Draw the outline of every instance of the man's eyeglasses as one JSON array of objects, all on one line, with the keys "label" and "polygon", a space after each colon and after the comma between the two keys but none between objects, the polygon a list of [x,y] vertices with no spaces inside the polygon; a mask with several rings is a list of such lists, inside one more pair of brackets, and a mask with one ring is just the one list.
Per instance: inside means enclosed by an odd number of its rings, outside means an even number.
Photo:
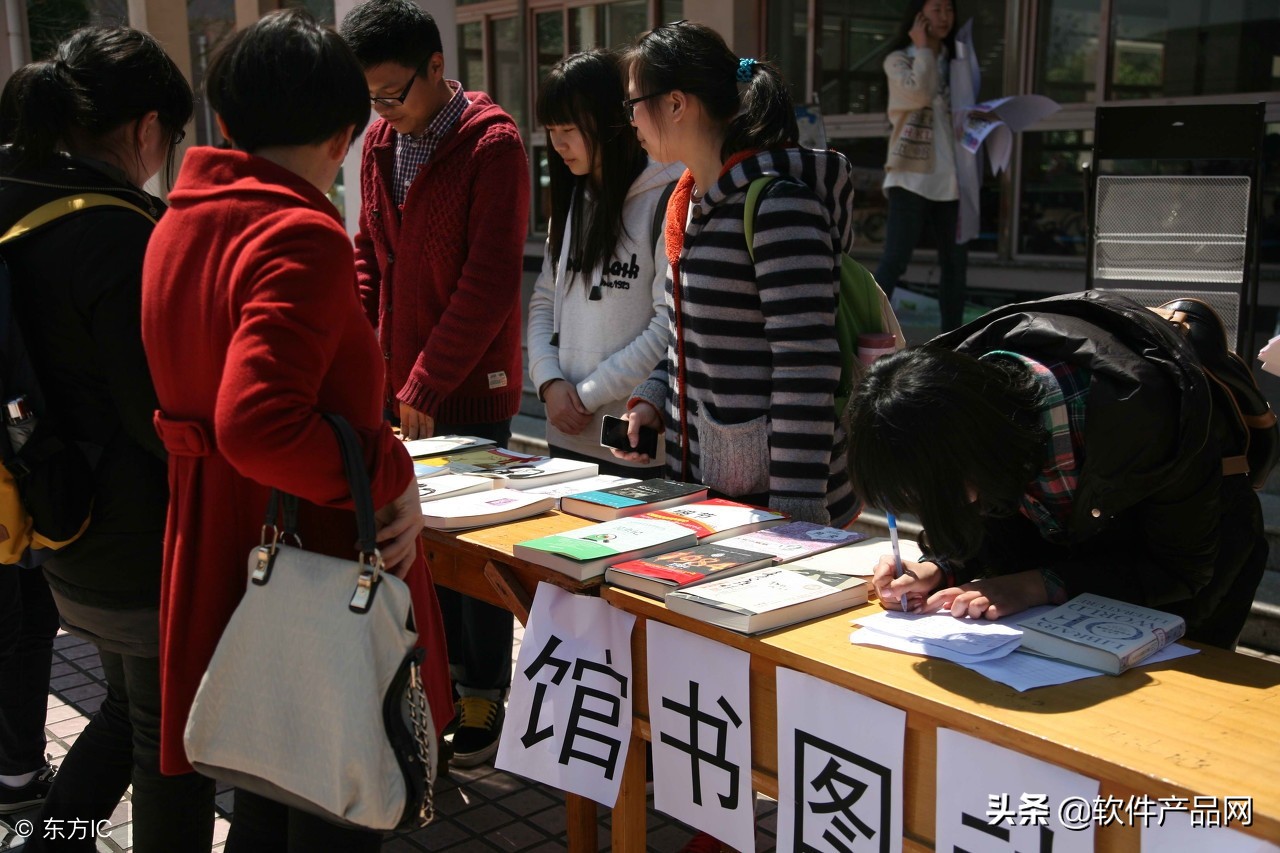
[{"label": "man's eyeglasses", "polygon": [[370,101],[372,105],[379,105],[385,107],[393,108],[404,104],[411,91],[412,87],[418,76],[428,63],[431,57],[427,57],[415,70],[413,75],[408,83],[399,95],[380,97],[370,96]]},{"label": "man's eyeglasses", "polygon": [[628,121],[634,122],[635,110],[635,106],[639,103],[669,93],[668,89],[634,98],[623,100],[622,105]]}]

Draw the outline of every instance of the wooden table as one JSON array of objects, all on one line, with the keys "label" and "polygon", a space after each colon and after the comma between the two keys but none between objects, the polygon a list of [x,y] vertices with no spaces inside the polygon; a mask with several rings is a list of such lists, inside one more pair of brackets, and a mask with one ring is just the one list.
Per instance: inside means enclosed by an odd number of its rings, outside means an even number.
[{"label": "wooden table", "polygon": [[[1253,796],[1253,826],[1235,829],[1280,842],[1280,664],[1206,647],[1200,654],[1130,671],[1119,677],[1101,677],[1020,693],[957,665],[848,643],[850,618],[879,611],[876,603],[753,639],[668,611],[660,602],[608,586],[601,593],[606,601],[637,616],[632,642],[635,726],[619,799],[612,816],[614,853],[645,851],[645,740],[650,739],[646,674],[646,624],[653,619],[749,652],[753,788],[772,797],[778,796],[775,670],[780,666],[812,675],[905,710],[904,851],[934,851],[935,830],[936,730],[941,727],[958,730],[1100,780],[1100,796]],[[1140,827],[1114,824],[1095,828],[1096,851],[1140,851]]]},{"label": "wooden table", "polygon": [[[511,551],[516,543],[589,525],[591,521],[555,511],[508,524],[459,532],[426,529],[422,537],[434,581],[438,584],[511,611],[522,625],[527,624],[532,597],[539,582],[546,581],[574,593],[598,595],[603,580],[578,581],[563,574],[515,557]],[[582,796],[566,793],[566,810],[569,853],[594,853],[598,850],[596,802]]]}]

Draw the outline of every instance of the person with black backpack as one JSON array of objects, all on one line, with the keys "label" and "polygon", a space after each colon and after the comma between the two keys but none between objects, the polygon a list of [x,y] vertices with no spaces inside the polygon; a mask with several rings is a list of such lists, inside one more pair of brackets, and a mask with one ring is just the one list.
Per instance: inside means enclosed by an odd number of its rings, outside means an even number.
[{"label": "person with black backpack", "polygon": [[[851,166],[843,154],[800,148],[794,108],[785,79],[772,63],[735,55],[716,31],[704,25],[683,21],[662,25],[641,36],[625,55],[629,92],[624,104],[643,148],[658,162],[682,162],[688,167],[677,184],[667,208],[666,247],[671,270],[666,298],[670,334],[664,358],[630,396],[629,443],[636,448],[642,427],[665,431],[668,477],[703,483],[719,495],[785,512],[796,520],[844,526],[859,512],[844,469],[845,431],[834,405],[843,365],[836,323],[842,254],[853,244]],[[746,236],[746,202],[754,180],[773,177],[759,194],[750,246]],[[647,454],[614,451],[623,458],[647,464]]]},{"label": "person with black backpack", "polygon": [[[896,580],[892,557],[883,558],[873,578],[884,606],[994,620],[1042,604],[1060,604],[1080,593],[1093,593],[1181,615],[1190,639],[1225,648],[1235,646],[1268,558],[1260,505],[1252,486],[1265,478],[1274,455],[1249,453],[1242,465],[1237,438],[1246,425],[1232,414],[1233,403],[1213,387],[1211,350],[1195,340],[1197,318],[1183,319],[1194,330],[1188,338],[1164,315],[1113,294],[1091,291],[1007,306],[924,345],[883,359],[873,366],[849,405],[852,435],[848,461],[851,480],[862,499],[891,512],[917,514],[924,529],[925,562],[910,563]],[[1265,435],[1274,446],[1274,419]]]},{"label": "person with black backpack", "polygon": [[[49,682],[36,678],[37,655],[45,662],[58,620],[48,617],[27,628],[36,607],[46,617],[48,590],[66,631],[96,644],[109,692],[63,761],[50,787],[40,738],[20,746],[0,743],[0,802],[44,802],[27,849],[94,850],[94,839],[44,839],[43,821],[107,820],[131,783],[135,851],[209,850],[212,838],[213,782],[196,775],[162,777],[159,767],[159,600],[162,547],[168,497],[164,449],[151,422],[157,403],[141,340],[141,280],[144,252],[164,203],[141,188],[163,169],[171,173],[176,148],[193,113],[193,93],[177,67],[151,35],[124,27],[80,29],[59,45],[52,59],[32,64],[21,76],[11,145],[0,151],[0,248],[12,283],[12,310],[40,389],[33,443],[43,431],[83,455],[79,491],[92,495],[92,512],[81,536],[45,558],[39,570],[0,565],[0,605],[10,612],[1,620],[8,628],[22,620],[17,657],[28,660],[25,677],[12,682],[0,674],[0,732],[43,726]],[[11,427],[33,414],[7,399]],[[43,475],[38,464],[18,479],[37,480]],[[16,606],[9,589],[22,590]],[[37,771],[24,785],[19,775]]]}]

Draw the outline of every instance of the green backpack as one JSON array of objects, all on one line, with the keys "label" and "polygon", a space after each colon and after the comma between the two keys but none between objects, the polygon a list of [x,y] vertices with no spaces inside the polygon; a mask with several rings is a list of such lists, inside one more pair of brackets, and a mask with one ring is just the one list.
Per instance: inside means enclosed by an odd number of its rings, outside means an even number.
[{"label": "green backpack", "polygon": [[[842,253],[835,324],[836,334],[841,356],[841,374],[835,397],[836,417],[842,417],[854,388],[866,370],[857,357],[858,335],[863,333],[886,332],[895,335],[895,349],[904,348],[905,342],[900,326],[887,297],[870,272],[848,254]],[[762,191],[775,178],[767,176],[752,180],[747,190],[743,224],[748,253],[754,264],[754,219]]]}]

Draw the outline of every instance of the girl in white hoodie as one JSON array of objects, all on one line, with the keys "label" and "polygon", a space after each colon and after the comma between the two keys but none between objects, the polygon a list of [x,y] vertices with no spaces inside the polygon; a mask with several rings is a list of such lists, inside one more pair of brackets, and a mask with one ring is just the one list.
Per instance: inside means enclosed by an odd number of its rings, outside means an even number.
[{"label": "girl in white hoodie", "polygon": [[530,302],[527,339],[531,379],[547,409],[547,439],[553,456],[598,461],[602,472],[643,478],[662,475],[660,458],[645,467],[613,457],[599,442],[603,415],[622,416],[633,388],[646,378],[665,353],[668,335],[664,292],[667,264],[661,224],[670,186],[683,170],[680,164],[665,166],[650,161],[631,132],[622,106],[624,86],[615,56],[601,50],[576,53],[557,64],[542,83],[537,106],[538,119],[547,130],[552,213],[543,267]]}]

